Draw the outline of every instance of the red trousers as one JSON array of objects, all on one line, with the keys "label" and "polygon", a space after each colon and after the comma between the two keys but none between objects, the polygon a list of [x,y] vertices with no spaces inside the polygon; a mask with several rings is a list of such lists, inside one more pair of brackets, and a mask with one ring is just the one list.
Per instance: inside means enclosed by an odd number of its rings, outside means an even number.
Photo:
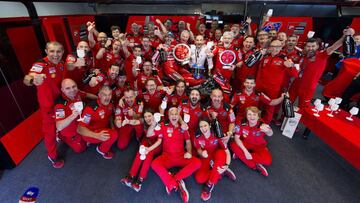
[{"label": "red trousers", "polygon": [[311,102],[311,100],[313,97],[315,90],[315,89],[308,88],[310,89],[301,88],[298,80],[295,80],[291,86],[289,93],[290,98],[293,103],[294,103],[298,96],[299,98],[298,108],[302,109],[310,106]]},{"label": "red trousers", "polygon": [[126,148],[128,145],[131,139],[132,134],[135,130],[135,133],[137,140],[141,140],[140,139],[142,135],[143,131],[142,125],[126,125],[122,127],[118,129],[117,128],[118,135],[118,139],[117,144],[118,148],[122,150]]},{"label": "red trousers", "polygon": [[104,153],[106,153],[110,151],[111,147],[112,146],[114,142],[116,142],[118,135],[117,136],[117,131],[112,129],[104,128],[106,129],[103,129],[95,130],[96,133],[105,130],[109,133],[110,137],[108,140],[104,141],[90,137],[86,136],[82,136],[82,137],[84,141],[89,143],[96,144],[100,143],[99,148],[100,151]]},{"label": "red trousers", "polygon": [[258,146],[244,142],[243,143],[245,147],[250,153],[252,155],[252,159],[250,160],[246,159],[245,155],[242,149],[237,145],[235,141],[230,143],[230,147],[231,149],[240,160],[246,164],[249,168],[254,169],[256,168],[256,164],[269,165],[272,163],[272,157],[267,147],[265,146]]},{"label": "red trousers", "polygon": [[44,136],[44,141],[46,149],[47,149],[48,155],[50,158],[55,159],[57,158],[57,152],[56,133],[55,115],[52,108],[42,108],[40,105],[40,109],[42,117],[42,129]]},{"label": "red trousers", "polygon": [[[264,122],[268,124],[272,121],[274,112],[275,112],[275,106],[266,105],[265,107],[264,105],[265,112],[262,118]],[[281,91],[279,90],[274,90],[276,91],[269,89],[266,88],[262,89],[258,89],[259,91],[264,93],[266,95],[271,99],[275,99],[280,97],[281,93]]]},{"label": "red trousers", "polygon": [[[145,160],[141,160],[139,151],[137,151],[136,155],[130,170],[129,173],[129,174],[134,177],[137,175],[138,171],[139,173],[138,177],[144,179],[146,178],[154,156],[160,153],[161,151],[161,146],[158,146],[158,147],[149,152],[146,156],[146,158]],[[141,145],[148,147],[150,146],[146,139],[143,139],[142,143],[141,141]],[[139,171],[140,168],[140,173]]]},{"label": "red trousers", "polygon": [[[218,167],[221,167],[225,165],[226,161],[226,154],[225,150],[222,149],[216,150],[213,155],[213,156],[206,158],[200,158],[201,162],[201,166],[199,170],[195,173],[195,179],[197,183],[202,184],[208,182],[212,184],[216,184],[221,178],[222,176],[217,170]],[[214,163],[212,167],[211,168],[210,162],[212,159]]]},{"label": "red trousers", "polygon": [[188,86],[194,86],[202,84],[204,81],[205,83],[204,79],[195,79],[193,76],[193,74],[184,68],[177,65],[175,61],[168,61],[163,64],[164,66],[163,70],[164,70],[165,75],[172,79],[172,80],[176,81],[182,78],[184,79]]},{"label": "red trousers", "polygon": [[[151,165],[153,170],[157,173],[165,185],[168,189],[172,189],[177,186],[177,181],[184,179],[200,168],[201,164],[201,162],[198,158],[194,157],[187,159],[184,158],[184,154],[180,153],[181,154],[168,154],[164,153],[153,161]],[[181,167],[181,170],[174,175],[169,174],[168,169],[172,168],[173,167]]]},{"label": "red trousers", "polygon": [[74,136],[63,136],[61,135],[59,136],[63,142],[67,144],[74,152],[79,153],[83,152],[85,151],[87,146],[86,147],[86,143],[82,138],[82,136],[76,133],[75,134]]}]

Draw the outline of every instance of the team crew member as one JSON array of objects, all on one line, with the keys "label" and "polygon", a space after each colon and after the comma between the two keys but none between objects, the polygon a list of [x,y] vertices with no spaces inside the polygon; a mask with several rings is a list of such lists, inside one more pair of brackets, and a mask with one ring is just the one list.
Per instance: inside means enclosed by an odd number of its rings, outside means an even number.
[{"label": "team crew member", "polygon": [[120,73],[116,79],[116,87],[114,91],[113,89],[113,98],[112,96],[113,102],[114,104],[118,104],[120,99],[123,97],[124,92],[128,86],[126,84],[126,75],[124,71],[123,70],[118,72]]},{"label": "team crew member", "polygon": [[181,115],[184,116],[184,114],[188,114],[190,117],[189,121],[187,124],[189,128],[188,130],[190,135],[190,136],[192,143],[196,135],[196,130],[198,126],[199,120],[200,118],[205,116],[206,114],[205,109],[202,108],[200,102],[201,96],[199,90],[195,89],[191,90],[191,91],[188,99],[183,99],[179,105],[178,108],[180,112]]},{"label": "team crew member", "polygon": [[227,141],[218,138],[211,132],[209,120],[205,119],[201,119],[198,125],[202,135],[197,136],[193,143],[199,155],[201,162],[201,166],[199,170],[195,173],[195,178],[196,182],[200,184],[205,184],[201,194],[201,198],[204,202],[211,198],[211,194],[214,187],[221,178],[222,174],[224,174],[234,181],[236,180],[236,176],[229,168],[230,163],[231,161],[230,152],[227,147]]},{"label": "team crew member", "polygon": [[[114,64],[118,64],[123,70],[124,63],[123,65],[123,60],[120,54],[121,47],[121,43],[118,41],[114,41],[114,44],[109,38],[104,47],[100,48],[97,54],[96,53],[96,58],[99,62],[99,67],[102,71],[106,73],[107,72],[109,67]],[[111,47],[109,46],[113,46],[111,50],[107,50]]]},{"label": "team crew member", "polygon": [[[240,60],[238,56],[238,52],[237,52],[232,44],[233,36],[232,32],[224,32],[223,37],[223,46],[219,45],[213,50],[211,54],[208,55],[211,57],[215,57],[215,67],[214,71],[224,77],[225,81],[225,83],[229,83],[231,77],[235,68],[240,66],[241,65]],[[223,66],[225,65],[220,62],[223,61],[227,62],[227,60],[231,60],[231,58],[228,58],[221,54],[225,51],[227,51],[234,52],[235,56],[233,56],[235,60],[233,64],[226,64],[229,66]]]},{"label": "team crew member", "polygon": [[[270,43],[270,49],[269,47],[270,54],[265,56],[261,61],[256,80],[257,82],[257,90],[264,93],[271,99],[275,99],[281,96],[282,90],[282,86],[285,76],[288,74],[292,76],[297,76],[298,72],[294,66],[294,63],[290,59],[286,59],[286,56],[282,55],[280,52],[282,48],[280,40],[275,40]],[[265,123],[270,123],[273,117],[274,111],[274,106],[267,105],[265,115],[263,118]]]},{"label": "team crew member", "polygon": [[255,91],[255,87],[256,85],[255,80],[253,77],[249,76],[250,77],[247,77],[244,83],[244,88],[243,92],[240,92],[234,95],[231,101],[231,106],[233,107],[237,107],[236,122],[237,124],[241,122],[245,117],[246,119],[246,109],[251,106],[254,106],[258,108],[265,105],[275,106],[279,104],[283,101],[284,97],[284,92],[279,98],[273,99],[271,99],[263,93]]},{"label": "team crew member", "polygon": [[133,44],[136,45],[140,45],[141,43],[142,33],[140,33],[140,25],[136,24],[137,23],[132,23],[131,26],[131,33],[130,33],[126,36],[128,41]]},{"label": "team crew member", "polygon": [[34,85],[37,87],[37,94],[39,106],[42,117],[42,130],[44,134],[44,140],[48,155],[48,158],[51,162],[54,168],[62,168],[64,164],[64,160],[59,157],[57,153],[56,140],[55,114],[54,109],[54,101],[61,95],[60,88],[62,79],[63,80],[65,73],[64,65],[62,61],[61,62],[64,51],[63,47],[60,43],[53,41],[54,42],[47,42],[45,51],[47,55],[46,57],[33,64],[32,68],[30,69],[29,74],[24,77],[24,84],[29,86]]},{"label": "team crew member", "polygon": [[219,89],[214,89],[211,93],[210,97],[211,99],[211,104],[207,109],[208,114],[210,119],[217,119],[221,125],[224,133],[228,136],[228,139],[233,133],[233,132],[235,125],[235,115],[233,111],[231,106],[227,103],[223,101],[223,95],[221,90]]},{"label": "team crew member", "polygon": [[[93,57],[90,56],[90,48],[87,42],[85,41],[80,41],[78,44],[77,48],[77,52],[74,54],[70,54],[67,56],[65,65],[66,65],[68,71],[66,77],[71,79],[75,81],[75,83],[80,87],[78,88],[82,89],[84,84],[83,84],[82,80],[85,74],[90,71],[94,68],[94,61]],[[84,52],[84,56],[79,57],[78,54],[82,52]]]},{"label": "team crew member", "polygon": [[[140,145],[145,146],[145,151],[146,157],[144,161],[140,159],[141,155],[138,150],[128,175],[120,180],[122,183],[132,188],[138,192],[141,190],[142,184],[147,175],[151,165],[154,155],[161,153],[161,140],[155,135],[154,130],[157,125],[158,125],[155,120],[153,112],[149,109],[145,109],[143,115],[145,136],[142,140]],[[137,174],[139,176],[136,178]]]},{"label": "team crew member", "polygon": [[99,98],[87,105],[83,111],[82,117],[82,121],[79,123],[77,131],[83,138],[86,142],[96,144],[101,143],[96,149],[98,153],[102,155],[106,159],[113,159],[114,153],[110,151],[112,145],[117,139],[117,134],[116,130],[112,129],[113,125],[111,117],[113,109],[113,105],[110,103],[112,95],[112,91],[109,86],[104,86],[100,88],[98,95]]},{"label": "team crew member", "polygon": [[270,42],[269,39],[269,33],[268,33],[265,31],[264,30],[260,30],[257,34],[257,40],[258,42],[256,48],[261,49],[267,48]]},{"label": "team crew member", "polygon": [[136,78],[135,89],[139,90],[143,90],[145,87],[145,82],[146,82],[148,78],[154,78],[156,81],[157,86],[162,86],[163,84],[159,76],[154,74],[153,71],[153,67],[151,62],[146,60],[143,64],[143,71],[139,72],[137,72]]},{"label": "team crew member", "polygon": [[334,44],[323,51],[318,51],[319,47],[319,44],[317,40],[313,38],[308,39],[305,45],[305,56],[300,63],[300,70],[299,77],[294,81],[290,90],[290,97],[292,101],[295,101],[298,96],[299,98],[299,108],[305,108],[309,106],[317,85],[318,81],[322,75],[322,74],[325,69],[327,60],[330,55],[337,49],[341,46],[345,36],[354,34],[353,28],[343,29],[343,36],[338,40]]},{"label": "team crew member", "polygon": [[144,108],[149,108],[153,110],[155,112],[159,111],[160,104],[167,93],[166,92],[162,90],[158,90],[157,87],[155,79],[151,78],[149,78],[145,83],[145,89],[147,90],[143,91],[139,90],[138,96],[144,103]]},{"label": "team crew member", "polygon": [[119,64],[115,63],[116,64],[112,64],[108,70],[106,75],[99,71],[95,72],[98,73],[93,77],[90,80],[88,84],[84,88],[85,91],[93,94],[97,94],[100,88],[105,85],[108,86],[109,86],[113,89],[117,88],[116,87],[117,77],[119,75],[119,71],[120,67]]},{"label": "team crew member", "polygon": [[263,136],[272,136],[273,132],[270,126],[266,124],[260,122],[260,118],[261,112],[257,107],[249,107],[246,111],[246,115],[247,121],[241,124],[237,129],[235,133],[235,141],[230,143],[230,147],[236,156],[250,168],[254,170],[258,170],[261,174],[267,177],[268,173],[264,165],[270,165],[272,161],[271,155],[267,147],[266,148],[267,143]]},{"label": "team crew member", "polygon": [[125,56],[125,70],[127,78],[127,82],[129,82],[131,87],[134,87],[134,82],[136,79],[136,73],[140,70],[142,69],[143,61],[144,61],[141,55],[142,53],[142,47],[139,45],[134,46],[132,49],[132,53],[129,52],[127,45],[128,45],[128,41],[126,40],[122,42],[123,51]]},{"label": "team crew member", "polygon": [[235,76],[233,82],[233,87],[234,91],[238,91],[242,89],[243,87],[243,83],[244,83],[247,76],[251,76],[256,77],[257,72],[259,64],[259,62],[256,62],[252,67],[248,67],[244,62],[245,61],[256,51],[254,50],[255,44],[255,38],[252,36],[246,36],[243,42],[242,47],[239,51],[240,52],[239,56],[241,56],[241,61],[242,59],[241,65],[238,69],[237,67],[236,70]]},{"label": "team crew member", "polygon": [[[181,80],[179,80],[176,82],[175,91],[173,91],[171,95],[165,97],[165,100],[167,100],[168,105],[166,106],[171,107],[177,107],[182,100],[188,98],[186,94],[186,86],[185,81]],[[159,113],[163,113],[162,111]]]},{"label": "team crew member", "polygon": [[[165,185],[167,193],[170,194],[172,190],[180,190],[180,194],[183,202],[189,202],[189,194],[184,183],[183,179],[189,176],[195,171],[200,168],[201,163],[199,159],[191,156],[192,148],[190,138],[188,131],[181,129],[179,121],[180,117],[177,107],[171,107],[168,112],[168,116],[170,121],[169,124],[161,124],[161,129],[155,132],[162,141],[162,149],[163,151],[161,155],[153,161],[152,166],[153,170],[158,174]],[[167,170],[174,167],[182,167],[177,173],[173,175],[168,173],[170,172]],[[186,152],[184,149],[184,141],[186,144]]]},{"label": "team crew member", "polygon": [[118,133],[119,137],[117,143],[118,148],[122,150],[126,148],[130,142],[131,136],[135,131],[136,140],[140,140],[143,132],[143,129],[141,124],[140,119],[143,109],[143,104],[141,101],[137,102],[134,90],[129,89],[125,90],[123,99],[125,100],[123,107],[118,106],[115,110],[115,118],[114,122],[117,128]]},{"label": "team crew member", "polygon": [[81,136],[77,132],[78,121],[78,117],[81,116],[81,110],[76,109],[75,103],[80,102],[86,97],[93,99],[97,99],[97,95],[88,94],[84,92],[78,90],[76,83],[71,79],[63,79],[61,86],[62,95],[56,100],[55,111],[56,128],[59,133],[59,138],[71,148],[74,152],[79,153],[83,152],[86,148],[86,144],[83,140]]}]

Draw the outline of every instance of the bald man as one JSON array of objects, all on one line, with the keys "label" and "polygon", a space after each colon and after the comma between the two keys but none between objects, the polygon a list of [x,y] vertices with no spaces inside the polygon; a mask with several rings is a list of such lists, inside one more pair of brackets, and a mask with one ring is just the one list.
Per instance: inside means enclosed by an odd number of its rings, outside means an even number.
[{"label": "bald man", "polygon": [[[294,66],[292,60],[286,58],[286,55],[280,52],[282,49],[282,44],[280,40],[275,40],[270,43],[268,51],[270,54],[267,55],[261,60],[256,79],[257,83],[257,90],[264,93],[271,99],[275,99],[280,97],[282,92],[282,85],[286,75],[297,76],[298,72]],[[265,115],[263,118],[264,122],[268,124],[272,120],[274,111],[274,106],[266,106],[266,110]]]},{"label": "bald man", "polygon": [[61,86],[61,90],[62,94],[55,102],[55,114],[56,128],[59,133],[59,138],[71,148],[74,152],[79,153],[83,152],[86,148],[86,144],[83,140],[81,136],[77,133],[78,119],[81,114],[81,109],[76,109],[75,107],[77,102],[82,104],[82,100],[86,97],[92,99],[96,99],[97,96],[83,92],[78,90],[76,83],[71,79],[67,78],[62,81]]}]

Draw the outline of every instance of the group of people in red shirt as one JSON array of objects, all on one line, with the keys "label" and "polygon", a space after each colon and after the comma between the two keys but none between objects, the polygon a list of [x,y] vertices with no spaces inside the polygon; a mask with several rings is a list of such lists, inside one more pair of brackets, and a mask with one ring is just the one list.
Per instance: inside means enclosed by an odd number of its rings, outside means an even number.
[{"label": "group of people in red shirt", "polygon": [[[256,37],[251,34],[250,26],[235,24],[224,32],[213,22],[211,29],[206,29],[205,24],[198,22],[197,31],[193,33],[189,25],[182,21],[178,23],[178,28],[173,31],[172,20],[162,21],[148,22],[146,33],[141,33],[139,24],[131,24],[131,34],[121,33],[119,26],[111,26],[112,38],[107,37],[106,33],[97,31],[94,22],[88,22],[88,41],[79,42],[75,53],[67,55],[65,62],[62,62],[64,47],[59,42],[48,42],[45,49],[47,56],[33,64],[28,75],[24,79],[25,85],[36,85],[43,126],[44,140],[49,159],[55,168],[62,168],[65,160],[57,153],[57,140],[61,140],[77,153],[83,152],[91,144],[97,144],[96,151],[106,159],[111,159],[114,155],[112,148],[114,142],[120,150],[126,149],[133,135],[138,141],[140,146],[127,176],[120,181],[139,192],[151,166],[165,184],[166,192],[179,191],[183,202],[189,202],[189,195],[184,179],[194,174],[196,182],[204,186],[200,199],[205,201],[210,199],[214,186],[225,175],[235,182],[236,176],[229,167],[231,160],[231,152],[250,168],[268,177],[266,166],[271,164],[272,159],[264,137],[273,135],[273,131],[269,125],[286,93],[282,89],[289,89],[290,98],[294,101],[299,96],[299,108],[305,108],[309,105],[319,79],[325,68],[327,57],[342,45],[342,38],[324,50],[319,50],[319,41],[311,37],[306,41],[302,50],[297,46],[298,36],[288,36],[282,31],[273,36],[262,30],[258,31]],[[212,89],[210,95],[202,95],[199,89],[210,78],[222,81],[220,87]],[[212,123],[216,120],[221,124],[224,135],[219,137],[215,136]],[[343,30],[344,35],[355,34],[351,28]],[[168,170],[177,166],[179,171]],[[252,19],[248,18],[245,23],[250,24]]]}]

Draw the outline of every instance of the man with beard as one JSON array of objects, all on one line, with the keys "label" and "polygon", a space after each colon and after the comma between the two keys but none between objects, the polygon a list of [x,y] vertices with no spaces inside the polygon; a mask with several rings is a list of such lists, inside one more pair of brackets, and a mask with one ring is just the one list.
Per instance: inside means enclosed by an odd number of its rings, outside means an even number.
[{"label": "man with beard", "polygon": [[99,72],[93,77],[91,78],[89,82],[84,88],[85,91],[93,94],[97,94],[100,88],[105,85],[110,86],[111,88],[115,87],[116,79],[119,73],[120,69],[119,64],[112,64],[110,68],[108,70],[106,75],[102,74],[104,73]]},{"label": "man with beard", "polygon": [[103,86],[99,91],[97,100],[92,102],[84,108],[81,121],[78,126],[77,131],[83,138],[86,142],[94,144],[101,144],[96,147],[97,152],[102,155],[104,159],[113,159],[114,153],[110,150],[112,145],[116,141],[118,136],[116,130],[113,129],[113,121],[112,117],[113,105],[110,103],[112,95],[112,91],[109,86]]},{"label": "man with beard", "polygon": [[337,49],[342,46],[343,41],[346,35],[353,35],[355,31],[351,28],[343,29],[343,36],[338,40],[331,46],[322,51],[318,51],[319,47],[319,44],[317,40],[313,38],[311,38],[306,41],[304,50],[306,54],[300,62],[300,71],[299,76],[293,83],[290,89],[290,97],[293,102],[299,97],[299,109],[305,108],[309,106],[317,85],[318,81],[322,75],[322,74],[325,69],[327,60],[330,55]]},{"label": "man with beard", "polygon": [[[68,54],[65,64],[68,70],[66,76],[68,78],[70,78],[75,81],[76,85],[77,83],[79,87],[79,89],[82,89],[84,85],[82,81],[83,78],[86,73],[90,71],[94,68],[94,60],[92,56],[90,56],[90,48],[87,42],[85,41],[80,41],[78,44],[77,48],[77,52],[73,54]],[[80,52],[80,55],[82,51],[85,55],[80,57],[78,55]]]},{"label": "man with beard", "polygon": [[158,112],[159,110],[160,104],[161,104],[163,99],[167,93],[165,91],[157,89],[156,80],[153,78],[148,78],[146,82],[145,83],[145,91],[141,90],[138,90],[138,96],[144,103],[144,108],[148,109],[152,109],[154,112]]},{"label": "man with beard", "polygon": [[141,43],[142,47],[142,56],[143,56],[145,60],[151,60],[153,55],[154,55],[154,51],[155,49],[152,45],[149,37],[148,36],[144,36],[142,39]]},{"label": "man with beard", "polygon": [[188,114],[190,117],[189,121],[187,124],[189,128],[188,130],[189,132],[191,141],[193,142],[195,137],[196,137],[196,131],[198,127],[199,120],[200,118],[205,116],[206,114],[205,110],[201,107],[200,101],[201,97],[199,90],[195,89],[194,89],[190,91],[190,94],[188,98],[181,101],[178,107],[180,114],[180,115],[184,116],[184,114]]},{"label": "man with beard", "polygon": [[62,95],[54,102],[56,103],[55,108],[55,112],[56,128],[59,133],[58,137],[71,148],[74,152],[79,153],[83,152],[86,148],[86,144],[83,140],[81,136],[77,132],[78,118],[82,112],[75,108],[75,103],[80,102],[87,97],[87,98],[92,99],[97,99],[97,96],[92,94],[86,93],[78,90],[76,83],[71,79],[67,78],[62,81],[61,87]]},{"label": "man with beard", "polygon": [[[257,75],[256,82],[257,80],[257,90],[264,93],[272,99],[275,99],[281,96],[282,90],[282,86],[284,79],[287,74],[291,76],[297,76],[298,72],[294,66],[294,63],[290,59],[286,59],[286,56],[281,53],[280,52],[282,48],[280,40],[275,40],[270,43],[269,50],[270,54],[263,57],[260,63],[259,69]],[[263,118],[264,122],[268,124],[272,120],[275,108],[272,106],[266,106],[266,110],[265,114]]]},{"label": "man with beard", "polygon": [[[104,47],[100,48],[97,54],[96,53],[96,58],[98,61],[98,67],[96,68],[100,68],[104,73],[107,72],[109,67],[111,67],[112,64],[119,64],[121,69],[123,68],[123,60],[120,53],[121,45],[121,43],[120,42],[116,40],[112,43],[113,42],[109,39],[106,43]],[[111,47],[109,46],[113,46],[111,50],[107,50]]]},{"label": "man with beard", "polygon": [[222,30],[219,28],[218,27],[215,31],[214,37],[212,41],[213,41],[215,46],[220,45],[222,45],[221,38],[223,34]]},{"label": "man with beard", "polygon": [[119,137],[117,143],[118,148],[122,150],[126,148],[130,141],[131,137],[134,131],[137,140],[141,140],[143,129],[140,121],[141,115],[143,111],[143,102],[137,102],[134,90],[129,89],[125,90],[123,99],[124,103],[123,108],[118,105],[115,111],[115,118],[114,122],[117,128],[118,133]]},{"label": "man with beard", "polygon": [[271,41],[272,41],[276,39],[277,37],[277,31],[275,29],[270,29],[272,30],[269,30],[268,34],[270,42]]},{"label": "man with beard", "polygon": [[45,146],[47,150],[48,158],[51,162],[54,168],[62,168],[64,164],[64,160],[58,156],[57,151],[56,141],[55,116],[54,107],[55,103],[54,102],[56,98],[60,96],[61,92],[60,91],[61,82],[63,79],[66,72],[62,60],[61,62],[64,51],[63,45],[58,42],[47,42],[45,51],[47,56],[33,64],[32,68],[30,69],[29,74],[25,76],[23,81],[25,85],[30,86],[35,85],[37,89],[37,96],[40,110],[42,118],[42,129],[44,136],[44,140]]},{"label": "man with beard", "polygon": [[285,44],[286,46],[287,36],[285,32],[279,32],[277,35],[277,40],[279,40],[280,41],[283,48],[284,48]]},{"label": "man with beard", "polygon": [[[178,80],[176,83],[175,87],[175,91],[171,92],[173,93],[169,95],[164,98],[167,102],[167,107],[177,107],[182,100],[187,98],[186,91],[186,86],[185,81],[181,80]],[[164,110],[162,109],[160,109],[160,113],[164,114]]]}]

